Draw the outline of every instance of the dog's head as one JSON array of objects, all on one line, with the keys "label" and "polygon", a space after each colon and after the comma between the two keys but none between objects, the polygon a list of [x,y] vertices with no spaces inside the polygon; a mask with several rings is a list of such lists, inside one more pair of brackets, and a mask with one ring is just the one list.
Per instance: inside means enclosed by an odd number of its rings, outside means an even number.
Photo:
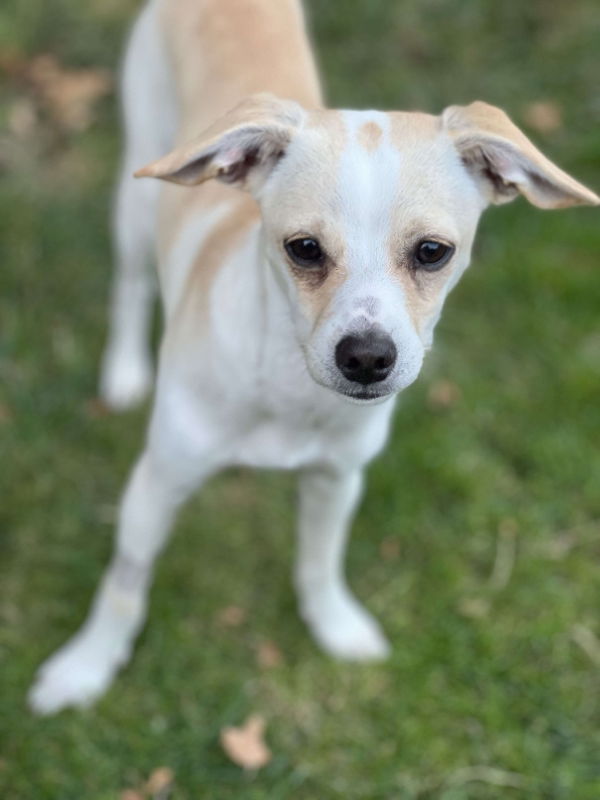
[{"label": "dog's head", "polygon": [[600,199],[545,158],[501,110],[481,102],[448,108],[440,117],[419,113],[317,110],[308,112],[295,103],[260,94],[242,103],[197,140],[137,172],[191,186],[212,178],[252,191],[262,211],[266,256],[286,294],[310,374],[319,383],[358,402],[372,402],[405,388],[416,379],[446,297],[467,266],[479,216],[488,204],[508,202],[520,193],[540,208],[557,208],[580,204],[598,204]]}]

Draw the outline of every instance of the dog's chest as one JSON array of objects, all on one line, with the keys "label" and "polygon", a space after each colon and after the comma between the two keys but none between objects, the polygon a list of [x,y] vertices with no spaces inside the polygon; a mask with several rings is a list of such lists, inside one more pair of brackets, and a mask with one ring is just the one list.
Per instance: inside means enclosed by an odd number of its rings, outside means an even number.
[{"label": "dog's chest", "polygon": [[332,397],[315,404],[289,401],[287,405],[257,404],[246,418],[246,423],[235,438],[229,456],[230,463],[259,468],[296,469],[317,464],[329,464],[342,469],[368,461],[382,447],[386,437],[392,406],[368,409],[359,409]]},{"label": "dog's chest", "polygon": [[237,440],[232,449],[231,458],[235,463],[251,467],[285,469],[295,469],[326,460],[327,454],[335,444],[334,438],[308,425],[293,426],[280,419],[259,416],[251,427]]}]

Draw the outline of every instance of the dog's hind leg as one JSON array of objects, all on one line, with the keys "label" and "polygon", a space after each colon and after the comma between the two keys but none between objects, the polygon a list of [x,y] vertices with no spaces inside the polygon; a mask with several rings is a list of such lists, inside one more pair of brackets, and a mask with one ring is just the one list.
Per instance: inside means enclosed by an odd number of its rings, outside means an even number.
[{"label": "dog's hind leg", "polygon": [[348,528],[361,493],[362,473],[360,469],[343,473],[323,468],[303,472],[300,477],[300,509],[298,550],[295,571],[295,580],[301,614],[318,643],[328,652],[338,658],[352,660],[379,660],[388,654],[389,646],[376,621],[356,600],[345,583],[343,565]]},{"label": "dog's hind leg", "polygon": [[151,268],[154,254],[159,184],[155,181],[141,181],[133,178],[133,172],[141,166],[167,152],[172,147],[176,122],[176,112],[156,16],[155,4],[151,3],[141,14],[132,32],[124,63],[122,83],[123,118],[125,129],[125,150],[116,197],[114,220],[114,236],[116,267],[113,283],[109,334],[101,366],[100,393],[105,402],[116,410],[126,409],[141,401],[152,384],[152,369],[149,336],[156,282]]}]

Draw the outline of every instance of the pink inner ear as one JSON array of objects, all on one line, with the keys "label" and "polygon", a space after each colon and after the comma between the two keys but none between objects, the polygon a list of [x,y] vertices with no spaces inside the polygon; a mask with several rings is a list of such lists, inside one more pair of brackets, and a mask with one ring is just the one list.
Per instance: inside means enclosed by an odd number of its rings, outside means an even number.
[{"label": "pink inner ear", "polygon": [[506,183],[522,184],[526,176],[524,171],[519,165],[516,160],[500,150],[494,149],[493,154],[492,162],[497,172]]},{"label": "pink inner ear", "polygon": [[245,159],[245,152],[242,148],[237,147],[227,149],[219,153],[217,157],[214,159],[214,163],[220,173],[226,174],[236,167],[234,166]]}]

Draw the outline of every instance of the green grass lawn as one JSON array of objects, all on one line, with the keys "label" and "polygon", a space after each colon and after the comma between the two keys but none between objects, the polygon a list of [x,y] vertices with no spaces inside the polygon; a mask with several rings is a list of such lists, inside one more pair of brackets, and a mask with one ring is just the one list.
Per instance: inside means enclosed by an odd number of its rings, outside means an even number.
[{"label": "green grass lawn", "polygon": [[[393,657],[381,666],[335,664],[316,649],[297,617],[290,582],[294,497],[292,476],[234,471],[218,478],[186,509],[157,574],[149,627],[142,635],[132,664],[95,708],[41,720],[28,713],[24,698],[35,667],[79,625],[110,551],[115,504],[142,438],[147,410],[122,416],[102,416],[93,401],[105,323],[111,256],[107,221],[119,148],[118,114],[113,93],[98,101],[94,119],[79,132],[61,126],[32,90],[25,65],[36,55],[52,52],[65,68],[115,68],[136,2],[108,0],[6,0],[0,11],[0,44],[7,76],[0,93],[1,240],[0,293],[0,797],[4,800],[111,800],[140,785],[154,768],[165,765],[175,771],[174,799],[217,798],[327,800],[333,798],[596,800],[600,797],[600,658],[599,653],[600,445],[600,224],[594,208],[542,213],[522,201],[488,212],[482,224],[472,267],[450,299],[423,376],[401,399],[391,444],[371,469],[368,492],[354,528],[349,564],[350,583],[381,620],[393,644]],[[504,106],[553,159],[596,190],[600,189],[600,96],[598,92],[600,21],[596,0],[514,3],[432,0],[312,2],[309,12],[332,105],[430,109],[478,98]],[[258,774],[245,774],[225,757],[218,742],[221,726],[240,723],[253,711],[265,716],[273,760]],[[263,642],[275,642],[284,660],[272,669],[259,666],[257,655]],[[222,609],[243,608],[246,617],[235,627],[222,624]],[[539,118],[531,102],[550,103],[551,119]]]}]

